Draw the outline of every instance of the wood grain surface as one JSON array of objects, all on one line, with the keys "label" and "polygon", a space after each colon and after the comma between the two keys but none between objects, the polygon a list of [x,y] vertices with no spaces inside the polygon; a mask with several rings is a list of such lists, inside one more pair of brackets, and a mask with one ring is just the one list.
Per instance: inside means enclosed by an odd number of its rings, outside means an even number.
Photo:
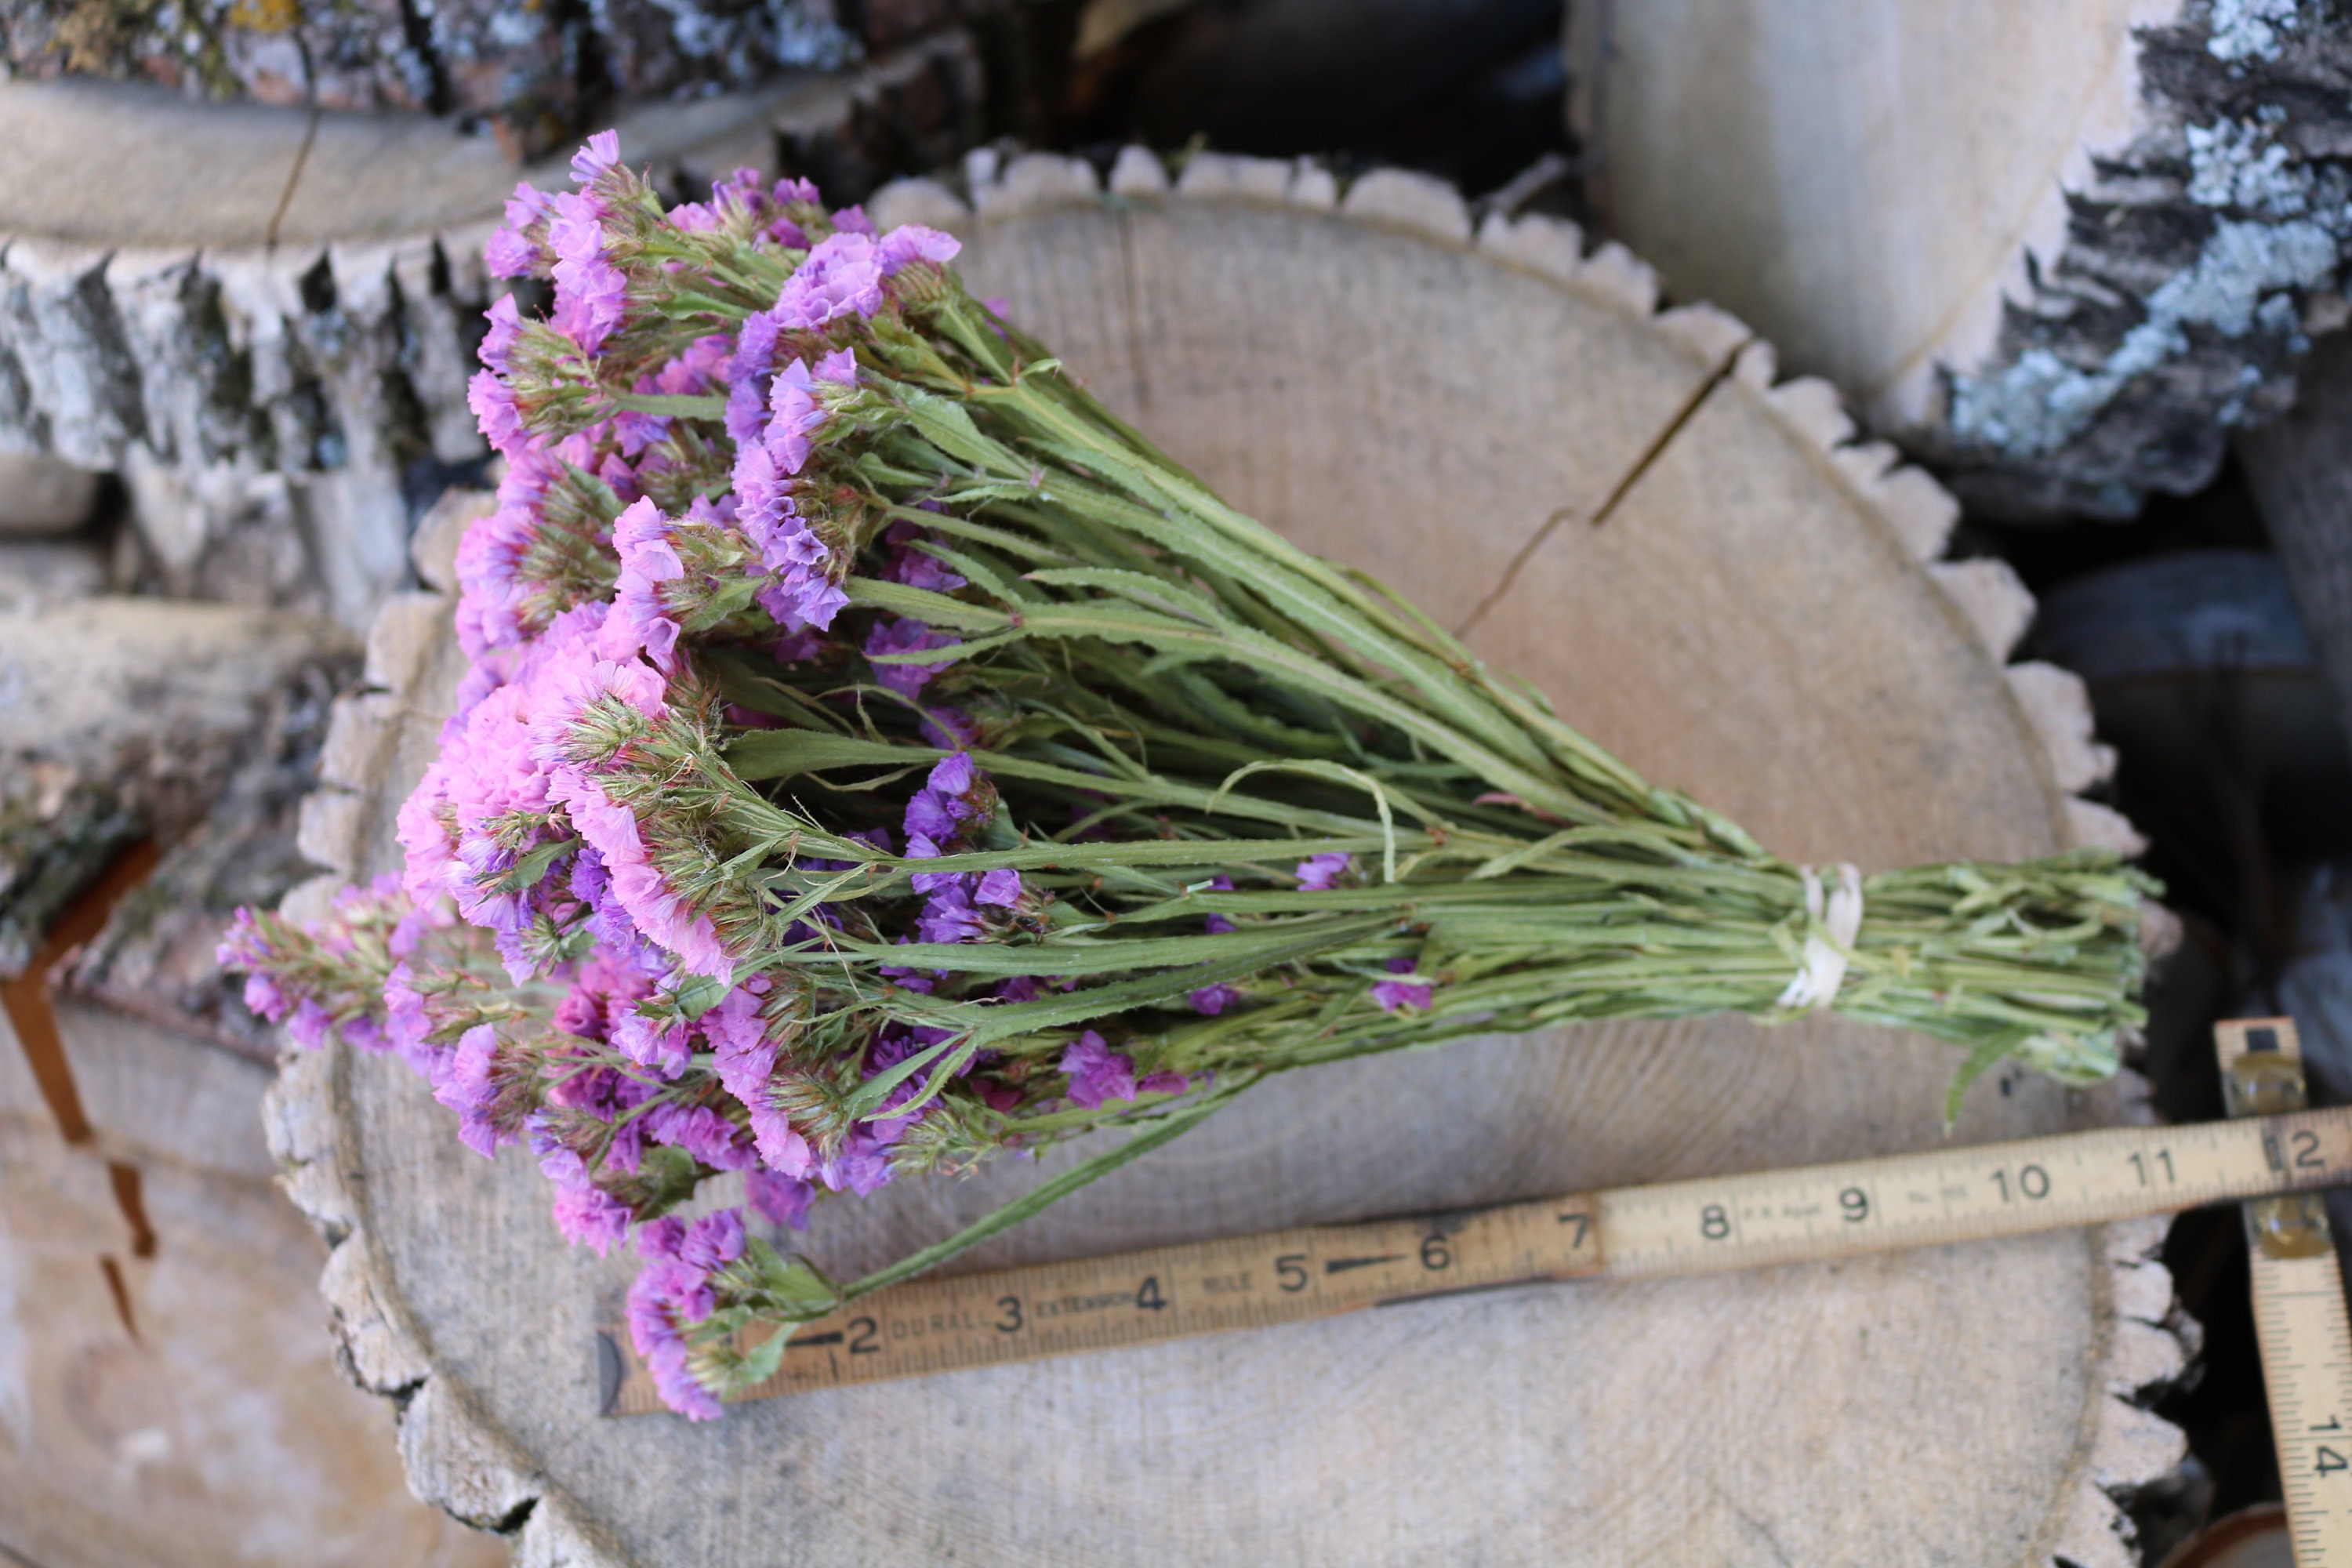
[{"label": "wood grain surface", "polygon": [[[593,1330],[614,1313],[633,1264],[565,1249],[549,1221],[544,1181],[517,1150],[483,1163],[396,1062],[332,1054],[295,1059],[276,1091],[273,1136],[292,1193],[341,1237],[326,1284],[362,1382],[406,1392],[401,1438],[414,1484],[462,1516],[520,1529],[521,1561],[620,1563],[1900,1563],[2124,1566],[2127,1535],[2105,1490],[2155,1479],[2179,1460],[2179,1435],[2119,1397],[2179,1369],[2150,1230],[2075,1233],[1717,1279],[1503,1290],[1281,1330],[776,1400],[712,1424],[598,1420]],[[1319,170],[1199,156],[1172,192],[1156,164],[1129,153],[1102,193],[1086,166],[1044,158],[971,168],[978,213],[932,184],[887,192],[876,216],[955,226],[974,291],[1002,298],[1102,395],[1234,501],[1316,548],[1380,573],[1547,690],[1566,715],[1653,775],[1731,810],[1776,849],[1878,865],[1954,855],[2025,856],[2119,826],[2063,795],[2028,687],[2003,676],[2011,584],[1938,588],[1947,500],[1851,434],[1819,383],[1772,387],[1769,353],[1715,311],[1652,315],[1655,289],[1639,265],[1545,220],[1471,222],[1449,188],[1388,174],[1338,190]],[[1208,1126],[969,1256],[971,1268],[1574,1189],[1934,1146],[1954,1052],[1920,1037],[1825,1020],[1767,1028],[1725,1020],[1593,1026],[1322,1070],[1267,1087]],[[375,775],[350,778],[339,874],[391,865],[389,813],[423,764],[457,670],[443,599],[394,602],[373,647]],[[963,1182],[909,1183],[820,1209],[809,1250],[851,1272],[946,1231],[1081,1155],[1068,1148]],[[2064,1128],[2083,1109],[2051,1084],[2007,1074],[1977,1086],[1956,1136],[1976,1141]]]}]

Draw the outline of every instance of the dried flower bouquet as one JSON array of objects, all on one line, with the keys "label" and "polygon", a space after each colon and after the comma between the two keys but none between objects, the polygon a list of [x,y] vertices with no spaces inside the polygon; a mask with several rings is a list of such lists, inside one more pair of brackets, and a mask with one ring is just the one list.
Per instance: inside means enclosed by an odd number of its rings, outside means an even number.
[{"label": "dried flower bouquet", "polygon": [[[1305,553],[1232,508],[1109,413],[947,269],[958,242],[918,226],[878,235],[857,209],[828,213],[807,184],[740,175],[667,212],[605,134],[576,159],[577,192],[519,190],[488,258],[500,275],[552,278],[547,320],[495,306],[473,404],[507,466],[499,509],[463,542],[457,634],[472,663],[433,764],[398,816],[405,877],[347,893],[321,930],[246,915],[223,951],[298,1041],[397,1051],[425,1075],[477,1151],[525,1142],[554,1184],[557,1225],[600,1253],[638,1228],[631,1330],[671,1404],[697,1417],[773,1369],[787,1337],[739,1334],[754,1321],[791,1326],[931,1265],[1184,1131],[1270,1075],[1328,1061],[1577,1020],[1736,1012],[1769,1021],[1826,1007],[1964,1047],[1958,1083],[2008,1056],[2074,1082],[2109,1073],[2138,1011],[2140,877],[2107,853],[1857,874],[1790,866],[1703,805],[1640,779],[1378,583]],[[668,1213],[719,1172],[743,1172],[751,1205],[777,1225],[803,1225],[812,1202],[1109,1126],[1134,1134],[958,1235],[852,1283],[749,1236],[738,1209],[684,1224]]]}]

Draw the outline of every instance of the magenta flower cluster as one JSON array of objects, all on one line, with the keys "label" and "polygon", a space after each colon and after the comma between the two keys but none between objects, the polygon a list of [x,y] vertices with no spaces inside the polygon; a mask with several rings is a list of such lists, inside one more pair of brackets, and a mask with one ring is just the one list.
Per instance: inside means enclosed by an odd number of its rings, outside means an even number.
[{"label": "magenta flower cluster", "polygon": [[[553,1186],[553,1219],[566,1238],[604,1254],[635,1232],[645,1267],[628,1298],[631,1334],[667,1401],[698,1419],[719,1407],[689,1366],[688,1338],[714,1310],[718,1278],[746,1251],[743,1215],[730,1207],[692,1222],[646,1214],[675,1199],[674,1173],[740,1173],[751,1208],[775,1226],[802,1226],[821,1192],[868,1194],[892,1179],[894,1152],[941,1103],[929,1074],[908,1070],[861,1116],[833,1121],[784,1052],[783,990],[742,957],[679,877],[677,834],[635,784],[645,746],[708,710],[691,654],[704,645],[751,647],[788,666],[863,657],[873,685],[918,707],[924,736],[949,752],[907,799],[900,821],[907,858],[933,859],[978,848],[998,812],[995,784],[971,757],[972,718],[922,694],[946,663],[892,658],[950,647],[956,638],[906,615],[874,614],[861,633],[839,633],[857,551],[824,510],[828,443],[860,405],[859,342],[907,282],[936,276],[959,242],[919,226],[879,234],[858,208],[825,213],[806,182],[765,183],[747,170],[656,218],[606,132],[573,160],[576,191],[518,189],[487,255],[493,274],[550,278],[554,300],[545,321],[526,321],[510,296],[492,307],[470,397],[483,432],[505,464],[494,512],[468,530],[457,555],[457,637],[469,662],[435,758],[396,816],[404,870],[345,896],[335,921],[304,936],[272,918],[240,915],[221,956],[247,973],[247,1002],[310,1047],[336,1033],[357,1049],[394,1052],[423,1075],[477,1152],[523,1144]],[[670,237],[733,236],[790,268],[774,300],[730,331],[695,336],[563,434],[540,434],[551,400],[590,384],[641,328],[629,258],[646,251],[649,221]],[[899,941],[935,945],[1002,940],[1038,916],[1018,870],[915,872],[919,904]],[[1058,1058],[1066,1103],[1092,1110],[1188,1089],[1184,1075],[1146,1071],[1089,1027]],[[920,525],[900,519],[873,538],[868,574],[934,595],[965,586]],[[467,931],[486,936],[507,984],[558,996],[538,1033],[480,1001],[494,985],[451,955]],[[857,1070],[867,1082],[940,1052],[949,1030],[889,1021],[866,1041]],[[717,406],[733,450],[719,483],[681,479],[697,453],[679,410]],[[984,1056],[958,1067],[975,1100],[1002,1111],[1023,1101]],[[996,984],[995,999],[1017,1004],[1077,983],[1018,977]],[[882,972],[905,993],[927,995],[949,972],[908,964]],[[834,918],[820,906],[793,927],[797,939],[822,940]],[[1240,996],[1223,985],[1192,998],[1209,1015]],[[348,976],[382,973],[376,995]],[[775,721],[730,706],[730,722]]]}]

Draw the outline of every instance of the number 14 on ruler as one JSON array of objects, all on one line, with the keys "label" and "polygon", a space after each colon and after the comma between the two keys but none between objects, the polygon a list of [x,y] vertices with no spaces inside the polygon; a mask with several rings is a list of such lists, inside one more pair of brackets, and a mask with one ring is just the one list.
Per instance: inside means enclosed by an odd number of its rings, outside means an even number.
[{"label": "number 14 on ruler", "polygon": [[[2352,1568],[2352,1328],[2321,1194],[2308,1191],[2256,1199],[2245,1204],[2254,1314],[2297,1568]],[[2305,1077],[2294,1022],[2281,1018],[2223,1022],[2216,1032],[2229,1114],[2233,1118],[2302,1110],[2305,1104]],[[2284,1173],[2315,1156],[2290,1136],[2265,1149],[2273,1167]]]}]

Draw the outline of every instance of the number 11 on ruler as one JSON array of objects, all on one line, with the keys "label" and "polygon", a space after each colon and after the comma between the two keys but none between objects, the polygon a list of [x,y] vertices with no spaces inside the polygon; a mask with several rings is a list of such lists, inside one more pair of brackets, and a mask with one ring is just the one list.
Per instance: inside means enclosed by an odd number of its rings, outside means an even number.
[{"label": "number 11 on ruler", "polygon": [[[2255,1200],[2245,1204],[2254,1312],[2296,1568],[2352,1568],[2352,1329],[2321,1194],[2311,1192]],[[2217,1026],[2217,1043],[2229,1112],[2232,1118],[2305,1109],[2305,1083],[2294,1023],[2280,1018],[2225,1022]],[[2265,1151],[2273,1169],[2284,1171],[2297,1152],[2273,1144]]]}]

